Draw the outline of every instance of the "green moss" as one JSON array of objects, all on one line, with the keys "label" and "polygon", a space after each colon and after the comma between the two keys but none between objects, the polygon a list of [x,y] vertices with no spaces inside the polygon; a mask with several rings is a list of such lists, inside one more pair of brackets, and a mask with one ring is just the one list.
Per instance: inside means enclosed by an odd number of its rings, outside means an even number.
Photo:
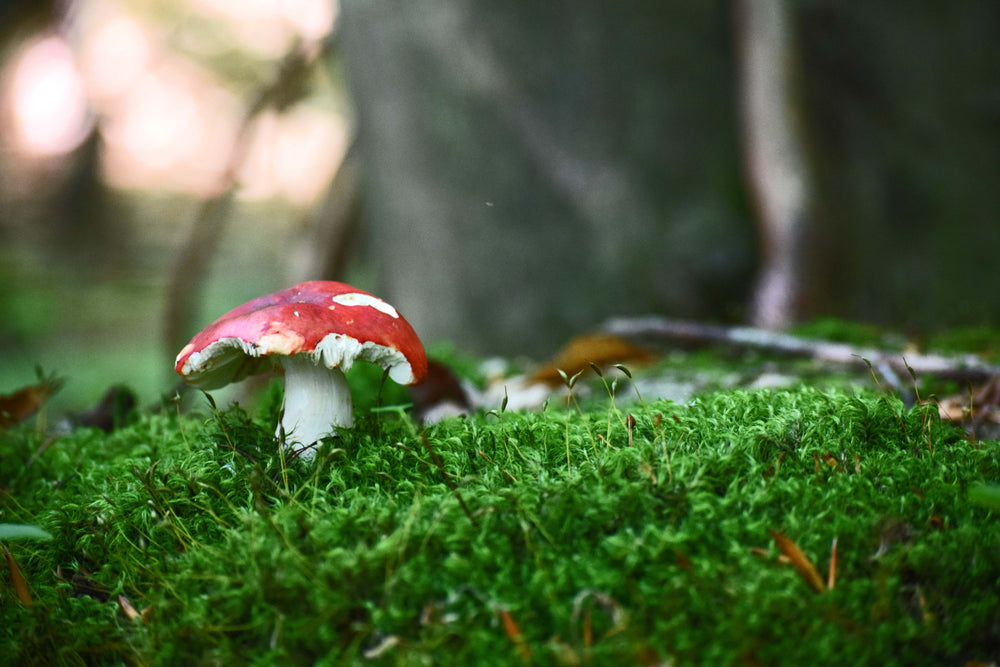
[{"label": "green moss", "polygon": [[[525,658],[544,664],[671,661],[682,663],[886,664],[987,660],[1000,650],[1000,524],[990,510],[966,500],[970,486],[1000,479],[1000,445],[971,443],[927,409],[907,410],[893,398],[803,389],[781,392],[732,392],[704,395],[685,407],[660,400],[633,406],[632,446],[624,413],[605,405],[587,412],[553,407],[542,413],[495,412],[421,428],[394,411],[360,414],[356,428],[319,453],[317,467],[283,461],[272,439],[275,395],[249,417],[237,407],[199,417],[147,415],[112,435],[81,429],[48,444],[27,426],[0,435],[0,522],[37,524],[55,537],[47,542],[24,541],[8,544],[36,598],[31,608],[14,602],[5,571],[1,580],[0,654],[27,662],[175,664],[513,664]],[[777,557],[771,530],[783,531],[825,574],[832,539],[838,539],[837,586],[819,595]],[[121,594],[148,618],[130,620],[119,605]]]},{"label": "green moss", "polygon": [[980,355],[991,361],[995,361],[1000,350],[1000,331],[994,327],[984,326],[977,326],[961,327],[939,332],[931,337],[927,344],[929,348],[949,353],[965,353],[972,352]]},{"label": "green moss", "polygon": [[885,329],[873,325],[856,322],[847,321],[831,317],[820,317],[795,326],[791,332],[795,335],[810,338],[820,339],[851,344],[861,347],[881,347],[887,345]]}]

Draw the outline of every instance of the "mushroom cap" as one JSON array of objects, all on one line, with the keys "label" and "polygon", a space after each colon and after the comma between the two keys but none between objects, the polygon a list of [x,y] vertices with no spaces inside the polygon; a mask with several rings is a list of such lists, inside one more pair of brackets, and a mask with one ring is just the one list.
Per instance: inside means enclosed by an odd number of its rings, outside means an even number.
[{"label": "mushroom cap", "polygon": [[177,356],[175,369],[188,384],[205,389],[214,389],[266,370],[282,356],[308,355],[314,363],[347,371],[358,357],[388,368],[390,378],[401,384],[414,384],[426,376],[427,362],[422,344],[410,325],[391,305],[370,294],[343,283],[331,281],[310,281],[250,301],[225,314],[192,338]]}]

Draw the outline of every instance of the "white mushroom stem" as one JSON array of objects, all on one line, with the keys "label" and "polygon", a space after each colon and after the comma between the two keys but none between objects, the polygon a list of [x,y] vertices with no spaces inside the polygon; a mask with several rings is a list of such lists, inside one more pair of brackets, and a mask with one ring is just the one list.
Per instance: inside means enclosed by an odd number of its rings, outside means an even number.
[{"label": "white mushroom stem", "polygon": [[282,361],[285,373],[283,416],[278,429],[278,438],[284,430],[286,448],[308,461],[314,457],[316,448],[311,445],[321,439],[333,435],[339,428],[350,428],[353,424],[352,400],[349,387],[342,371],[338,368],[331,369],[315,362],[307,355],[286,356]]}]

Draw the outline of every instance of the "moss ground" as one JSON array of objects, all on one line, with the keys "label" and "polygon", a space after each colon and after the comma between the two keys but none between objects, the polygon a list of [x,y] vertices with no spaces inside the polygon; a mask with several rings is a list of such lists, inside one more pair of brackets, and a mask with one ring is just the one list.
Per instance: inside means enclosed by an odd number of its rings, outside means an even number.
[{"label": "moss ground", "polygon": [[[27,583],[33,604],[20,602],[8,568],[0,569],[0,657],[11,664],[613,664],[962,664],[1000,657],[1000,522],[995,512],[969,501],[969,486],[1000,479],[1000,444],[971,442],[926,407],[910,409],[882,394],[804,388],[703,394],[686,406],[653,399],[617,408],[610,398],[590,400],[583,408],[552,403],[543,412],[491,412],[420,428],[401,410],[363,411],[355,428],[317,456],[318,466],[283,460],[272,439],[276,394],[249,415],[237,406],[180,417],[168,409],[144,415],[112,434],[82,428],[50,441],[27,424],[0,435],[0,523],[29,523],[53,533],[50,541],[9,541],[6,546]],[[819,587],[783,560],[773,530],[791,540],[822,575]],[[826,589],[832,540],[836,539],[836,586]],[[132,619],[119,595],[144,614]]]}]

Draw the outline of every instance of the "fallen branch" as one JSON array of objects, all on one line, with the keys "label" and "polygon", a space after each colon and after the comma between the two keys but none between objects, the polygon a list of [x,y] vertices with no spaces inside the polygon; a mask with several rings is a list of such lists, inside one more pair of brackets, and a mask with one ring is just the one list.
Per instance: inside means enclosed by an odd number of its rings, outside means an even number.
[{"label": "fallen branch", "polygon": [[991,364],[974,354],[952,355],[904,353],[876,348],[857,347],[849,344],[817,339],[809,339],[753,327],[716,325],[654,316],[629,318],[612,318],[603,325],[602,331],[638,342],[694,346],[721,345],[742,349],[754,349],[792,357],[814,359],[818,361],[855,367],[890,367],[903,376],[909,373],[908,368],[918,375],[935,375],[943,378],[978,383],[1000,374],[1000,366]]}]

